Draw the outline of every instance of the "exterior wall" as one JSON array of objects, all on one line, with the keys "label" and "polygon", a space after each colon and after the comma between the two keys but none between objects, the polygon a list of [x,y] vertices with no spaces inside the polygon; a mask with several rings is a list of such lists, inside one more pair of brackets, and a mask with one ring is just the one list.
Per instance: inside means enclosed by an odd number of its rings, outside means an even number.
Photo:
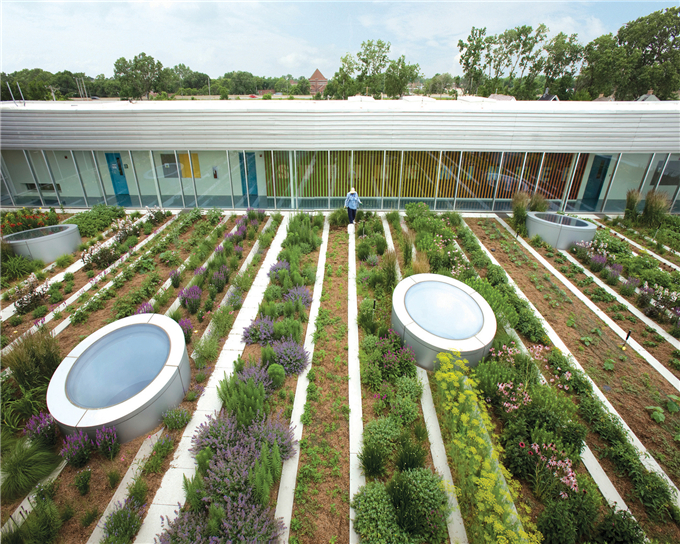
[{"label": "exterior wall", "polygon": [[402,209],[410,202],[424,202],[436,210],[504,211],[511,208],[511,195],[518,190],[541,193],[556,211],[622,211],[627,190],[661,190],[667,194],[677,210],[680,172],[680,103],[499,103],[494,101],[441,103],[417,101],[302,103],[298,102],[245,104],[217,102],[197,105],[166,103],[29,103],[26,108],[0,105],[2,174],[0,203],[4,206],[50,206],[87,207],[100,202],[135,207],[144,206],[303,209],[327,209],[341,206],[348,189],[356,186],[366,209]]}]

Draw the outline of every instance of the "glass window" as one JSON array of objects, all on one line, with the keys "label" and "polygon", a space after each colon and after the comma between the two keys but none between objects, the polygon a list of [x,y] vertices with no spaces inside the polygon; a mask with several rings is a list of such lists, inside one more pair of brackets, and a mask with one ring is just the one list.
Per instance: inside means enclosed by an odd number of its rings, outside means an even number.
[{"label": "glass window", "polygon": [[46,151],[44,152],[58,192],[60,201],[65,206],[80,207],[84,207],[89,204],[85,202],[83,191],[77,171],[70,151],[64,150],[62,151]]},{"label": "glass window", "polygon": [[362,202],[362,206],[366,208],[381,209],[381,203],[384,151],[354,151],[353,162],[353,184]]},{"label": "glass window", "polygon": [[199,207],[210,207],[229,208],[233,207],[232,195],[226,151],[191,151]]},{"label": "glass window", "polygon": [[565,211],[600,211],[612,179],[619,155],[581,153],[578,162],[565,207]]},{"label": "glass window", "polygon": [[[1,158],[2,172],[5,183],[14,200],[14,205],[19,206],[42,206],[42,201],[30,169],[23,151],[19,150],[2,150]],[[5,204],[4,198],[2,203]]]},{"label": "glass window", "polygon": [[267,195],[266,176],[266,168],[267,158],[271,159],[269,153],[262,150],[257,150],[253,151],[244,151],[244,168],[241,174],[245,177],[247,189],[250,208],[262,208],[273,207],[273,199],[270,201]]},{"label": "glass window", "polygon": [[656,187],[662,174],[667,157],[668,159],[668,154],[664,153],[658,153],[653,156],[651,167],[649,169],[642,188],[640,192],[641,192],[642,197],[640,205],[643,206],[645,201],[645,196],[651,189]]},{"label": "glass window", "polygon": [[181,174],[181,185],[184,196],[186,207],[196,207],[196,197],[194,189],[194,183],[191,166],[193,165],[194,173],[200,177],[200,162],[197,155],[195,153],[190,157],[188,152],[182,151],[177,151],[177,159],[179,163],[179,170]]},{"label": "glass window", "polygon": [[331,171],[331,209],[343,207],[347,194],[351,188],[352,178],[351,172],[352,168],[352,156],[351,151],[331,151]]},{"label": "glass window", "polygon": [[52,182],[48,169],[41,151],[32,150],[27,153],[32,170],[39,185],[39,190],[42,196],[43,204],[50,207],[59,206],[58,196],[55,192],[55,187]]},{"label": "glass window", "polygon": [[328,205],[328,184],[329,180],[328,173],[328,152],[322,151],[296,151],[297,192],[298,196],[298,207],[302,209],[313,209],[326,208]]},{"label": "glass window", "polygon": [[141,207],[141,203],[138,192],[136,180],[133,171],[130,159],[130,155],[128,151],[96,151],[95,156],[100,175],[107,197],[109,204],[128,207]]},{"label": "glass window", "polygon": [[102,192],[99,178],[93,156],[91,151],[72,151],[84,188],[87,199],[88,205],[92,206],[96,204],[105,203],[105,198]]},{"label": "glass window", "polygon": [[657,191],[665,193],[668,197],[671,204],[675,195],[678,184],[680,173],[680,154],[671,154],[667,161],[663,170],[658,180]]},{"label": "glass window", "polygon": [[289,209],[292,207],[291,166],[293,152],[287,151],[274,151],[270,153],[270,160],[265,162],[267,180],[266,183],[266,190],[269,197],[275,200],[274,205],[275,209]]},{"label": "glass window", "polygon": [[399,151],[386,151],[385,156],[384,193],[383,191],[382,209],[397,209],[399,204],[400,189],[401,181],[401,167],[402,153]]},{"label": "glass window", "polygon": [[625,210],[626,198],[626,193],[630,190],[638,190],[642,183],[651,161],[652,157],[652,153],[623,153],[617,171],[610,190],[604,211],[609,212],[622,212]]},{"label": "glass window", "polygon": [[156,174],[155,170],[153,166],[151,151],[131,151],[134,169],[141,194],[142,204],[149,207],[159,206],[159,197],[155,178]]},{"label": "glass window", "polygon": [[512,209],[512,195],[519,190],[529,191],[529,183],[522,182],[523,170],[525,163],[525,153],[509,152],[505,152],[503,156],[500,172],[495,180],[496,186],[496,195],[494,209],[503,211]]},{"label": "glass window", "polygon": [[404,164],[402,174],[402,189],[400,205],[403,210],[406,204],[413,202],[425,202],[430,208],[434,208],[434,198],[437,187],[437,175],[439,167],[439,152],[435,151],[418,151],[414,152],[404,152]]},{"label": "glass window", "polygon": [[449,151],[442,153],[442,163],[440,173],[439,189],[437,197],[436,210],[451,210],[455,208],[455,198],[457,187],[458,176],[461,153]]},{"label": "glass window", "polygon": [[160,191],[162,206],[172,208],[186,208],[181,189],[178,173],[178,167],[176,163],[174,151],[152,151],[153,163],[153,167],[155,171]]},{"label": "glass window", "polygon": [[231,178],[231,182],[234,198],[234,207],[244,209],[248,207],[248,201],[246,181],[246,166],[244,162],[245,158],[243,151],[228,151]]},{"label": "glass window", "polygon": [[537,192],[545,197],[550,203],[550,208],[554,210],[559,209],[564,196],[564,192],[569,181],[572,170],[575,166],[574,162],[577,154],[567,153],[545,153],[539,181],[537,189]]},{"label": "glass window", "polygon": [[499,173],[501,153],[495,152],[464,152],[463,155],[457,201],[457,208],[463,210],[490,210],[495,186],[495,181],[498,177]]}]

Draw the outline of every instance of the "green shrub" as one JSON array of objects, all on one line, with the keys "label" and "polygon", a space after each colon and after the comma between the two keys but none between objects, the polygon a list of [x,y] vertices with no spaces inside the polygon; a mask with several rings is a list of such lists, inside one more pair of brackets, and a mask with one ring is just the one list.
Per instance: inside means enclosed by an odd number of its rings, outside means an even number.
[{"label": "green shrub", "polygon": [[123,503],[118,503],[114,511],[107,516],[104,526],[104,539],[100,542],[103,544],[128,544],[132,543],[142,524],[142,512],[140,507],[128,499]]},{"label": "green shrub", "polygon": [[295,342],[300,343],[302,336],[302,325],[300,321],[292,318],[286,318],[282,321],[279,321],[274,324],[274,338],[277,340],[284,338],[292,338]]},{"label": "green shrub", "polygon": [[[62,520],[56,505],[51,499],[45,500],[36,500],[33,511],[29,515],[21,529],[25,539],[24,542],[33,543],[48,544],[55,541],[62,525]],[[3,536],[3,542],[5,542],[4,534]]]},{"label": "green shrub", "polygon": [[371,247],[368,242],[363,241],[357,245],[356,252],[357,258],[361,261],[365,261],[371,252]]},{"label": "green shrub", "polygon": [[396,467],[400,471],[415,469],[424,467],[425,460],[427,456],[427,451],[422,447],[420,443],[413,442],[409,437],[402,437],[397,453]]},{"label": "green shrub", "polygon": [[23,321],[21,315],[15,314],[16,315],[12,315],[9,319],[9,325],[13,327],[16,327],[20,325]]},{"label": "green shrub", "polygon": [[12,350],[3,357],[3,364],[12,370],[14,380],[24,389],[32,389],[48,383],[62,359],[57,338],[53,337],[47,329],[41,329],[18,340]]},{"label": "green shrub", "polygon": [[250,424],[257,414],[264,409],[265,392],[263,384],[255,385],[252,378],[245,382],[239,380],[234,373],[231,378],[222,380],[218,386],[218,395],[227,413],[234,413],[240,426],[246,427]]},{"label": "green shrub", "polygon": [[546,505],[546,507],[539,516],[537,522],[537,528],[543,535],[545,544],[576,544],[577,531],[573,517],[570,512],[568,502],[564,500],[553,500]]},{"label": "green shrub", "polygon": [[13,255],[3,262],[2,267],[2,276],[8,280],[12,280],[22,278],[29,275],[33,269],[31,262],[26,258],[20,255]]},{"label": "green shrub", "polygon": [[27,494],[39,481],[47,477],[56,467],[60,461],[59,457],[49,448],[38,441],[30,443],[23,437],[10,444],[7,450],[3,452],[0,466],[3,476],[1,487],[2,498],[9,501]]},{"label": "green shrub", "polygon": [[375,241],[376,253],[381,256],[384,254],[387,248],[387,242],[385,238],[381,235],[377,235],[376,237],[375,235]]},{"label": "green shrub", "polygon": [[328,217],[329,225],[332,227],[344,227],[349,224],[349,220],[347,211],[343,208],[338,208],[331,213]]},{"label": "green shrub", "polygon": [[642,213],[640,217],[640,223],[651,228],[657,228],[661,226],[670,208],[670,202],[666,193],[652,189],[645,196],[645,202]]},{"label": "green shrub", "polygon": [[447,536],[447,527],[446,520],[450,512],[450,508],[446,492],[441,484],[441,477],[424,468],[420,468],[397,473],[389,483],[386,489],[396,512],[397,524],[406,532],[424,539],[429,542],[439,542]]},{"label": "green shrub", "polygon": [[282,387],[285,380],[285,370],[282,365],[274,363],[269,365],[269,367],[267,370],[268,374],[272,381],[273,386],[276,390]]},{"label": "green shrub", "polygon": [[360,303],[357,318],[357,323],[367,334],[371,335],[375,334],[379,323],[374,321],[374,307],[375,301],[374,299],[366,298]]},{"label": "green shrub", "polygon": [[351,504],[355,511],[354,528],[359,535],[362,542],[386,544],[411,544],[411,537],[401,529],[397,522],[397,516],[385,486],[382,482],[370,482],[361,488],[353,498]]},{"label": "green shrub", "polygon": [[134,501],[136,505],[141,506],[146,503],[146,498],[148,489],[148,485],[144,477],[140,475],[129,485],[127,490],[129,498]]},{"label": "green shrub", "polygon": [[163,423],[169,431],[185,428],[192,416],[186,408],[178,407],[167,411],[163,415]]},{"label": "green shrub", "polygon": [[56,266],[60,268],[65,268],[71,265],[74,261],[74,259],[72,255],[68,254],[64,254],[56,259],[55,262]]},{"label": "green shrub", "polygon": [[164,460],[174,449],[174,443],[170,435],[165,435],[158,440],[154,445],[150,456],[146,461],[143,468],[143,472],[146,474],[161,472],[161,468]]},{"label": "green shrub", "polygon": [[74,485],[77,489],[81,496],[85,495],[90,491],[91,469],[89,468],[78,472],[74,480]]},{"label": "green shrub", "polygon": [[625,510],[617,510],[610,508],[608,512],[596,527],[597,542],[611,544],[643,544],[645,541],[645,534],[637,522],[629,512]]},{"label": "green shrub", "polygon": [[364,429],[364,448],[368,445],[377,446],[383,451],[392,451],[396,445],[401,433],[402,429],[399,421],[394,418],[386,417],[381,417],[367,423]]},{"label": "green shrub", "polygon": [[120,473],[117,469],[113,469],[106,472],[106,474],[110,489],[115,489],[120,481],[121,477]]},{"label": "green shrub", "polygon": [[87,527],[99,518],[99,512],[97,507],[95,507],[89,510],[88,510],[81,516],[80,523],[83,528]]},{"label": "green shrub", "polygon": [[382,477],[386,471],[386,463],[387,453],[378,442],[369,442],[364,444],[361,451],[358,456],[363,471],[366,477],[377,478]]}]

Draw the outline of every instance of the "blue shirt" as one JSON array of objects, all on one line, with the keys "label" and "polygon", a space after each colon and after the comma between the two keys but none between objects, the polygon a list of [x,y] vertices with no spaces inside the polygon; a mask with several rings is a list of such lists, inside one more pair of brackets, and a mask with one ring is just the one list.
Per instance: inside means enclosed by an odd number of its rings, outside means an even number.
[{"label": "blue shirt", "polygon": [[348,193],[345,202],[344,206],[353,209],[358,209],[358,205],[362,203],[361,202],[356,192],[352,193]]}]

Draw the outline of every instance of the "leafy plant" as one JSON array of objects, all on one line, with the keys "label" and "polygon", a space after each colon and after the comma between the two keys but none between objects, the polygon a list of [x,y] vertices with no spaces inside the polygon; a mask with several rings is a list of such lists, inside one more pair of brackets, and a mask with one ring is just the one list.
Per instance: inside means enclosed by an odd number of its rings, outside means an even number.
[{"label": "leafy plant", "polygon": [[163,423],[169,431],[185,428],[192,416],[186,408],[178,407],[167,411],[162,415]]},{"label": "leafy plant", "polygon": [[662,407],[658,406],[647,406],[645,409],[652,410],[650,414],[651,418],[658,423],[663,423],[665,420],[665,415]]},{"label": "leafy plant", "polygon": [[80,521],[82,527],[87,527],[99,518],[99,512],[97,507],[87,510],[81,517]]},{"label": "leafy plant", "polygon": [[0,467],[3,475],[0,491],[5,500],[10,501],[26,494],[41,480],[47,477],[56,467],[59,463],[59,458],[47,447],[40,441],[30,442],[22,438],[12,442],[7,449],[3,448]]},{"label": "leafy plant", "polygon": [[386,471],[386,453],[382,447],[378,442],[371,441],[364,444],[361,451],[358,456],[364,474],[368,477],[378,478],[383,476]]},{"label": "leafy plant", "polygon": [[77,489],[81,496],[86,495],[89,491],[90,487],[91,473],[91,468],[86,469],[78,472],[74,480],[74,485]]}]

